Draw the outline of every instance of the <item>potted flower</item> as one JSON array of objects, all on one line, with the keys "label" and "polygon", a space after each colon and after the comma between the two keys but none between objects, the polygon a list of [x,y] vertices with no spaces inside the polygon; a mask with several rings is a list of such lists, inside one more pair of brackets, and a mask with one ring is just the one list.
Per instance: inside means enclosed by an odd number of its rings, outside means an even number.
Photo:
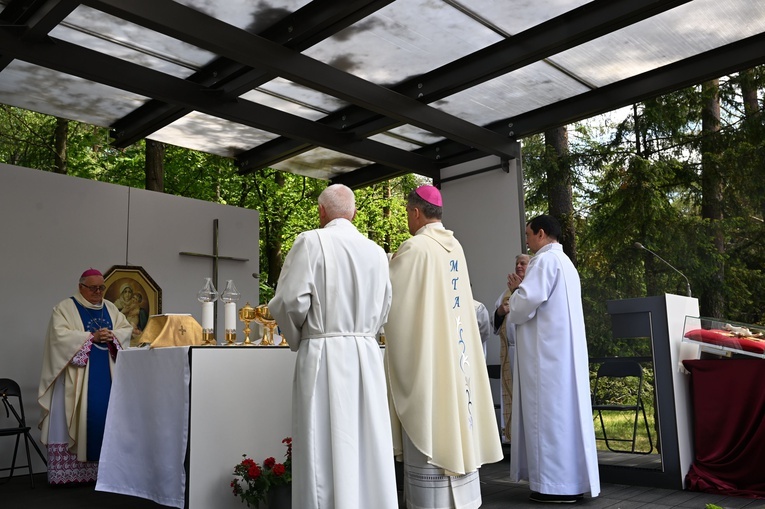
[{"label": "potted flower", "polygon": [[[242,461],[234,467],[234,478],[230,483],[234,496],[238,496],[248,506],[260,507],[260,503],[267,503],[270,509],[277,509],[282,504],[287,503],[283,507],[289,509],[291,498],[291,471],[292,439],[288,437],[281,441],[287,448],[284,463],[277,463],[274,457],[266,458],[261,465],[244,455]],[[276,495],[280,498],[287,496],[285,503],[278,501]]]}]

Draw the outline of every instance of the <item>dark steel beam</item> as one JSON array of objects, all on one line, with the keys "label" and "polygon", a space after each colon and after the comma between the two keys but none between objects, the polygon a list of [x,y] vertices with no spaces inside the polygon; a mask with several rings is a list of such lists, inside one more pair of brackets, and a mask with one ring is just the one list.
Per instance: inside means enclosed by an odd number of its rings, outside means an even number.
[{"label": "dark steel beam", "polygon": [[437,163],[410,152],[364,138],[359,139],[352,135],[312,121],[252,102],[233,100],[223,97],[217,92],[197,84],[79,46],[51,38],[32,44],[24,42],[14,29],[0,28],[0,52],[31,63],[144,96],[151,97],[233,122],[288,136],[296,136],[303,141],[322,146],[361,158],[403,169],[415,167],[418,172],[430,173],[438,169]]},{"label": "dark steel beam", "polygon": [[[23,30],[23,39],[28,41],[43,38],[72,12],[79,5],[80,1],[68,0],[38,0],[34,1],[24,0],[11,0],[0,14],[0,23],[7,26],[16,25],[19,30]],[[0,53],[0,71],[7,67],[14,59],[10,56]]]},{"label": "dark steel beam", "polygon": [[[341,2],[334,0],[315,0],[259,32],[260,36],[298,51],[304,50],[385,6],[394,0],[348,0]],[[113,124],[115,137],[114,146],[121,147],[128,146],[188,114],[190,110],[156,100],[152,100]],[[273,79],[273,75],[238,63],[226,58],[218,58],[188,78],[191,82],[199,83],[212,88],[225,88],[227,95],[235,97]]]},{"label": "dark steel beam", "polygon": [[[765,34],[760,34],[680,61],[578,96],[546,106],[516,117],[494,122],[486,127],[515,140],[520,139],[626,106],[709,80],[754,67],[765,63]],[[443,167],[449,166],[484,157],[486,153],[473,149],[467,149],[462,145],[447,140],[413,151],[426,157],[438,158]],[[333,182],[358,187],[392,178],[399,175],[398,170],[378,164],[373,164],[334,178]]]},{"label": "dark steel beam", "polygon": [[228,24],[170,0],[85,0],[84,4],[249,66],[262,69],[313,89],[353,103],[361,107],[412,125],[495,155],[507,157],[513,146],[507,139],[481,127],[383,87],[372,83]]},{"label": "dark steel beam", "polygon": [[[586,42],[686,3],[691,0],[596,0],[483,49],[461,58],[432,71],[392,87],[395,92],[411,97],[417,97],[422,102],[431,103]],[[397,127],[398,123],[355,106],[349,106],[331,114],[320,120],[324,124],[351,129],[359,136],[368,136]],[[314,147],[299,144],[293,139],[280,138],[271,141],[244,153],[240,157],[240,166],[254,170],[271,165]]]}]

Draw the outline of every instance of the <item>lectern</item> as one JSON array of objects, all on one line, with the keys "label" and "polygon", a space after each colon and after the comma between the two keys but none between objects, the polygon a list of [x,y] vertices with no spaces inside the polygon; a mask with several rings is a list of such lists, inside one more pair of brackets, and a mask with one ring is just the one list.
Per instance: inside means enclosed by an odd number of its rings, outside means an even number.
[{"label": "lectern", "polygon": [[692,428],[689,389],[689,377],[681,366],[682,360],[698,358],[698,346],[682,342],[685,316],[698,316],[698,302],[697,298],[668,294],[662,296],[608,301],[607,308],[612,320],[613,338],[650,338],[654,372],[654,387],[656,396],[658,431],[657,443],[662,461],[657,468],[641,468],[634,463],[608,464],[600,463],[599,468],[602,482],[674,489],[683,489],[685,477],[693,460]]}]

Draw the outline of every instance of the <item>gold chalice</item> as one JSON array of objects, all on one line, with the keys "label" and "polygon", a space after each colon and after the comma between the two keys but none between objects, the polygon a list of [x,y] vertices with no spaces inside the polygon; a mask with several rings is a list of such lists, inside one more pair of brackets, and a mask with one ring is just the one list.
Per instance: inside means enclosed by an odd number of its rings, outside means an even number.
[{"label": "gold chalice", "polygon": [[[249,325],[251,321],[256,320],[257,315],[256,313],[256,309],[251,306],[248,301],[246,305],[239,310],[239,316],[240,320],[244,322],[245,326],[244,330],[245,338],[244,345],[251,345],[253,344],[250,339],[250,334],[251,330]],[[228,344],[233,344],[233,340],[232,342]]]},{"label": "gold chalice", "polygon": [[270,346],[274,344],[273,339],[274,330],[276,326],[276,322],[270,312],[267,305],[263,304],[256,307],[255,310],[255,320],[264,326],[265,330],[260,344],[262,346]]}]

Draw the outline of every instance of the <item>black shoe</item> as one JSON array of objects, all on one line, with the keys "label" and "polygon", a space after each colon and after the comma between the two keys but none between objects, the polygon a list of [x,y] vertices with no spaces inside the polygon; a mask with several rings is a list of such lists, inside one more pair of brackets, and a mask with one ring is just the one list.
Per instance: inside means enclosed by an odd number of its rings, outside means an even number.
[{"label": "black shoe", "polygon": [[531,501],[542,503],[574,504],[578,501],[583,499],[583,494],[573,495],[565,495],[545,494],[532,491],[529,497]]}]

